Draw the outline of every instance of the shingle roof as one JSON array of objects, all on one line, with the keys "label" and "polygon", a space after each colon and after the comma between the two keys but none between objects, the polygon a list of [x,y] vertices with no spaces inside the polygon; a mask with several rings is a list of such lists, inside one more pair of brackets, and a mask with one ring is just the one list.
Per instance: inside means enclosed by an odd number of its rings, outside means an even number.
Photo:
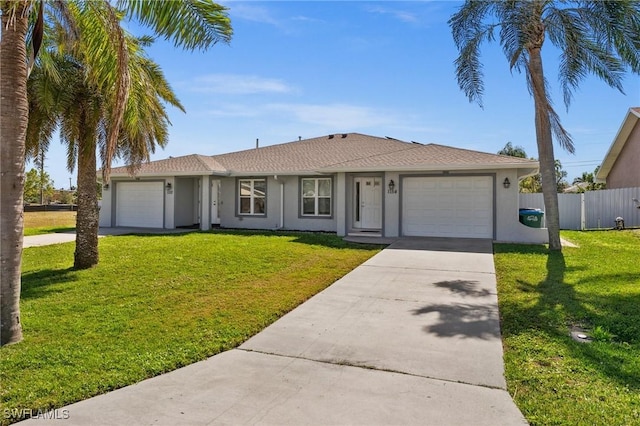
[{"label": "shingle roof", "polygon": [[313,173],[321,169],[337,163],[405,150],[410,144],[393,139],[369,136],[355,133],[326,136],[264,147],[214,156],[216,160],[226,167],[233,174],[240,173],[244,174],[257,173]]},{"label": "shingle roof", "polygon": [[[226,174],[226,169],[221,165],[212,157],[194,154],[178,157],[170,157],[166,159],[143,163],[140,168],[136,171],[135,175],[165,175],[169,174],[173,175],[198,174],[209,174],[213,173],[222,174]],[[111,176],[124,175],[129,175],[129,169],[125,166],[111,169]]]},{"label": "shingle roof", "polygon": [[[377,137],[354,133],[332,135],[212,156],[191,155],[150,162],[142,165],[136,175],[168,175],[207,174],[230,175],[289,174],[315,174],[325,172],[345,171],[398,170],[418,170],[486,168],[537,168],[536,161],[432,144],[410,143],[387,137]],[[112,175],[121,175],[128,174],[126,166],[112,169]]]},{"label": "shingle roof", "polygon": [[366,170],[426,170],[435,169],[440,170],[444,168],[451,169],[519,167],[537,167],[537,161],[502,155],[492,154],[476,151],[451,147],[435,144],[428,144],[424,145],[411,143],[404,150],[385,154],[377,155],[332,165],[324,170],[329,171]]}]

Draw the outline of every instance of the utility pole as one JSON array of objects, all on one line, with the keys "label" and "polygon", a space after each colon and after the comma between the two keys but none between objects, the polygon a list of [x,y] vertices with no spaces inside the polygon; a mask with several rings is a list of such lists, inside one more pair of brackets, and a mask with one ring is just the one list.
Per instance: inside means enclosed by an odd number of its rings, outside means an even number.
[{"label": "utility pole", "polygon": [[40,197],[40,205],[44,205],[44,184],[45,186],[44,177],[44,166],[45,154],[43,150],[40,150],[38,157],[39,168],[40,170],[39,175]]}]

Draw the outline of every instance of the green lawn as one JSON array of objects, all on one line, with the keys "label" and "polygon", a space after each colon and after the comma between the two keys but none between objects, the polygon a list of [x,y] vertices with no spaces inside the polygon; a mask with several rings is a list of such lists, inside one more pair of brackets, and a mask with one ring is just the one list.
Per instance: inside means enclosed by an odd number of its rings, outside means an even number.
[{"label": "green lawn", "polygon": [[[215,232],[164,235],[120,236],[100,239],[100,264],[91,270],[72,271],[74,243],[25,249],[23,260],[22,318],[25,338],[22,343],[0,348],[0,413],[6,414],[8,410],[55,408],[133,383],[197,361],[238,345],[375,254],[380,248],[347,244],[338,237],[324,234],[236,233]],[[13,421],[2,418],[0,422]]]},{"label": "green lawn", "polygon": [[[596,232],[563,232],[563,237],[577,244],[580,248],[565,248],[562,254],[548,255],[547,250],[538,246],[508,245],[495,245],[495,257],[508,389],[531,425],[623,425],[640,424],[640,231],[600,231]],[[596,340],[591,343],[577,343],[568,334],[575,326],[589,330]]]},{"label": "green lawn", "polygon": [[24,212],[24,235],[26,236],[37,235],[60,232],[72,231],[75,229],[76,221],[76,212],[70,211],[49,211],[45,212]]}]

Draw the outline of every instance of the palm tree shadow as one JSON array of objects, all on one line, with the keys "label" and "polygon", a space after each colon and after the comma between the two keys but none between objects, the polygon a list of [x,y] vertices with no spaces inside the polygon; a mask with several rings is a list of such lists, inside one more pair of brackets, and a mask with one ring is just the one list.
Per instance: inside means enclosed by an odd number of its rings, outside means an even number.
[{"label": "palm tree shadow", "polygon": [[491,306],[485,306],[476,304],[456,303],[451,304],[436,304],[423,307],[413,311],[413,315],[426,315],[434,313],[438,314],[437,320],[436,324],[426,325],[422,329],[427,333],[436,335],[439,337],[452,337],[473,338],[487,340],[500,339],[500,332],[498,314],[497,309]]},{"label": "palm tree shadow", "polygon": [[[464,338],[493,339],[500,338],[499,318],[495,298],[491,291],[486,288],[480,288],[480,282],[473,280],[450,280],[434,283],[435,287],[449,290],[451,297],[455,298],[455,302],[428,305],[412,311],[414,315],[424,315],[437,314],[436,322],[422,327],[425,333],[434,334],[440,337],[460,337]],[[473,303],[463,303],[456,300],[474,298]]]},{"label": "palm tree shadow", "polygon": [[486,288],[478,289],[479,282],[474,280],[475,281],[465,280],[452,280],[448,281],[443,281],[435,283],[434,284],[435,287],[448,289],[454,294],[459,295],[463,297],[483,297],[488,296],[492,293]]},{"label": "palm tree shadow", "polygon": [[[567,350],[574,355],[588,363],[590,368],[601,372],[608,377],[629,388],[640,389],[640,372],[624,368],[623,363],[615,356],[611,356],[599,343],[580,343],[573,340],[570,335],[571,327],[576,324],[588,326],[593,323],[597,324],[602,313],[597,313],[588,307],[589,300],[582,301],[584,296],[578,297],[572,285],[565,283],[565,275],[568,269],[564,256],[561,252],[548,252],[546,266],[547,272],[545,278],[536,285],[522,281],[518,281],[518,290],[526,292],[537,293],[539,297],[534,306],[521,305],[516,302],[500,306],[501,316],[508,319],[509,329],[502,328],[504,335],[517,335],[532,330],[538,330],[550,336],[556,336],[560,334],[564,336]],[[601,299],[598,303],[603,304]]]},{"label": "palm tree shadow", "polygon": [[64,269],[48,269],[25,273],[22,275],[21,300],[34,299],[47,296],[53,294],[65,291],[55,285],[58,284],[77,281],[76,271],[71,267]]}]

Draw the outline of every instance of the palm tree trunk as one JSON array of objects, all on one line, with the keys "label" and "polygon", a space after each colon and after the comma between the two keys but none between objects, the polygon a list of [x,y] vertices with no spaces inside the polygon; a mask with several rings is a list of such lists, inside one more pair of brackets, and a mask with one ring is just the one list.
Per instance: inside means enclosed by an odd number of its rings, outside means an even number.
[{"label": "palm tree trunk", "polygon": [[23,237],[23,206],[25,141],[28,118],[26,50],[26,39],[28,20],[24,12],[25,2],[18,3],[14,13],[8,12],[8,2],[2,2],[2,24],[0,46],[0,141],[0,346],[18,342],[23,339],[20,318],[21,264]]},{"label": "palm tree trunk", "polygon": [[97,190],[96,161],[96,144],[94,132],[89,131],[80,136],[80,146],[78,150],[78,177],[77,204],[78,208],[76,222],[76,247],[74,257],[74,269],[87,269],[97,264],[99,259],[98,250],[98,236],[99,216]]},{"label": "palm tree trunk", "polygon": [[540,47],[529,48],[529,58],[528,69],[533,89],[535,112],[536,137],[538,150],[543,196],[545,207],[545,218],[549,239],[549,250],[554,251],[562,251],[559,228],[559,214],[553,142],[548,106],[548,98],[546,93]]}]

